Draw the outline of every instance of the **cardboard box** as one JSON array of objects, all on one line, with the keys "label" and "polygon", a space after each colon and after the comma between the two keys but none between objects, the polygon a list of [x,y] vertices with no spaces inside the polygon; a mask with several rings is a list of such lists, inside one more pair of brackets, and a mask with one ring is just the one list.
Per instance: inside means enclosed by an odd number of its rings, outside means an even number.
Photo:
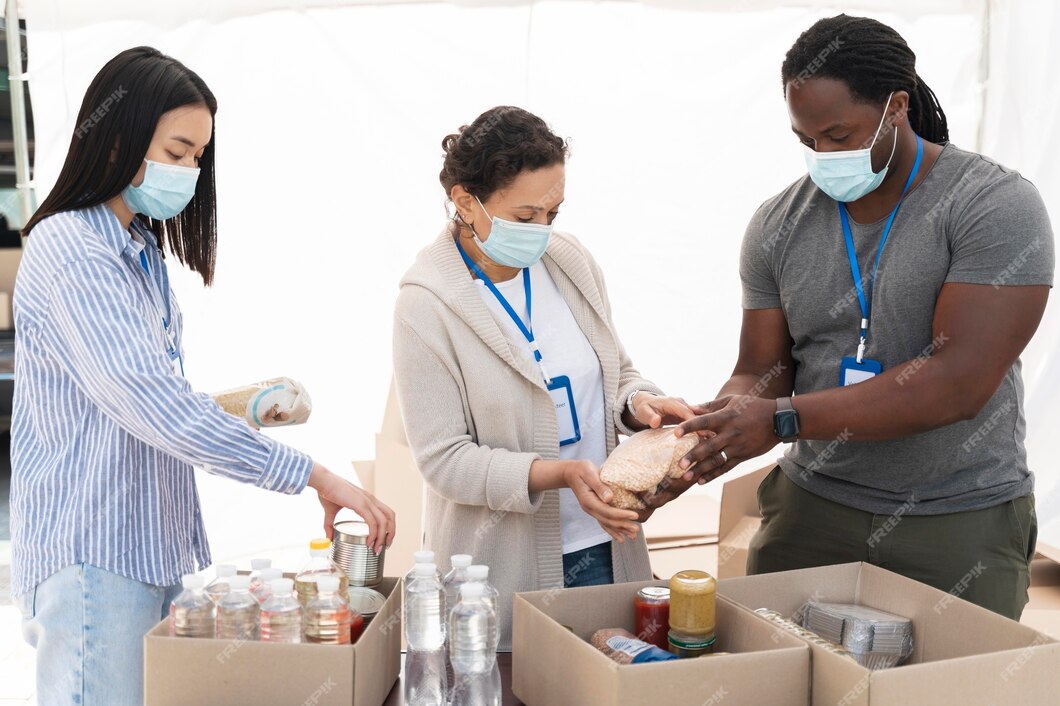
[{"label": "cardboard box", "polygon": [[173,638],[168,635],[168,621],[163,621],[145,636],[145,703],[151,706],[202,704],[294,704],[311,703],[315,706],[382,706],[397,679],[400,670],[402,625],[400,579],[386,578],[377,589],[388,597],[382,609],[368,625],[356,643],[348,646],[299,644],[292,645],[205,639]]},{"label": "cardboard box", "polygon": [[665,545],[649,544],[649,558],[653,574],[657,579],[667,580],[676,573],[685,569],[694,568],[706,571],[712,575],[716,576],[718,553],[718,546],[716,542],[702,543],[675,543]]},{"label": "cardboard box", "polygon": [[659,663],[620,665],[598,651],[587,641],[598,628],[619,627],[633,631],[635,622],[633,602],[637,589],[649,585],[667,585],[657,581],[516,594],[514,601],[513,648],[513,693],[528,706],[641,706],[645,704],[752,706],[796,706],[809,703],[809,653],[804,642],[786,634],[778,634],[770,623],[720,596],[717,603],[717,650],[735,654]]},{"label": "cardboard box", "polygon": [[719,593],[749,609],[770,608],[788,617],[796,615],[806,601],[858,603],[910,618],[914,625],[914,653],[904,666],[873,672],[812,644],[812,703],[816,706],[937,706],[941,704],[1053,704],[1060,696],[1060,643],[1048,636],[946,593],[868,564],[854,563],[724,580],[719,582]]},{"label": "cardboard box", "polygon": [[1029,601],[1023,612],[1020,623],[1060,640],[1060,564],[1047,557],[1039,555],[1032,563],[1031,574],[1031,585],[1028,591]]},{"label": "cardboard box", "polygon": [[762,481],[777,464],[770,465],[724,483],[722,490],[722,497],[719,524],[719,541],[717,572],[717,578],[732,578],[746,575],[746,564],[749,546],[761,523],[761,515],[757,498],[757,490]]}]

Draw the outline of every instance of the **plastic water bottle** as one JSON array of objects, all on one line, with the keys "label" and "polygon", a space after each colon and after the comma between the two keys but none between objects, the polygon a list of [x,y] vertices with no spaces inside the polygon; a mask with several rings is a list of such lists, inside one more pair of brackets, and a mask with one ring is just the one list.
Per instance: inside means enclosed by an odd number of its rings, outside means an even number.
[{"label": "plastic water bottle", "polygon": [[253,578],[250,587],[251,593],[258,601],[262,606],[271,595],[271,582],[277,579],[283,578],[282,570],[278,568],[266,568],[261,571],[256,583]]},{"label": "plastic water bottle", "polygon": [[252,594],[255,594],[261,583],[261,575],[262,571],[271,567],[271,559],[265,558],[256,558],[251,560],[251,569],[250,576],[251,580],[250,589]]},{"label": "plastic water bottle", "polygon": [[[494,611],[495,615],[499,617],[500,613],[498,604],[499,600],[499,591],[488,582],[489,567],[484,565],[473,565],[468,568],[468,575],[470,580],[475,582],[480,583],[484,586],[483,598],[486,602]],[[496,651],[496,643],[493,650]]]},{"label": "plastic water bottle", "polygon": [[310,560],[295,577],[295,585],[300,602],[305,608],[309,599],[317,593],[317,578],[325,576],[335,576],[339,581],[339,588],[338,593],[342,596],[343,600],[348,602],[348,595],[347,591],[348,577],[343,571],[331,558],[331,541],[326,539],[315,539],[310,541]]},{"label": "plastic water bottle", "polygon": [[321,576],[316,579],[316,594],[310,598],[304,610],[303,627],[303,641],[308,643],[327,644],[351,644],[351,609],[339,593],[340,583],[338,578],[333,576]]},{"label": "plastic water bottle", "polygon": [[260,607],[257,601],[249,592],[250,577],[237,575],[229,578],[229,591],[221,597],[217,605],[217,635],[218,639],[258,640],[260,632]]},{"label": "plastic water bottle", "polygon": [[477,582],[463,584],[461,591],[461,600],[454,609],[450,618],[450,654],[455,676],[451,693],[451,706],[501,706],[501,692],[494,679],[494,671],[499,681],[499,670],[496,663],[497,621],[495,612],[484,599],[485,585]]},{"label": "plastic water bottle", "polygon": [[[472,562],[472,556],[465,554],[451,555],[451,570],[444,576],[443,585],[446,595],[446,602],[443,617],[448,626],[451,613],[459,602],[461,586],[470,580],[467,571]],[[454,674],[449,653],[449,638],[452,632],[448,632],[444,652],[446,663],[446,669],[447,681],[451,686],[454,682]]]},{"label": "plastic water bottle", "polygon": [[422,564],[435,564],[435,553],[430,550],[421,550],[414,552],[414,564],[413,568],[408,571],[404,577],[404,584],[406,588],[414,578],[416,569],[415,565]]},{"label": "plastic water bottle", "polygon": [[170,636],[177,637],[214,638],[215,634],[216,607],[203,591],[204,577],[197,575],[185,575],[182,580],[183,590],[170,605]]},{"label": "plastic water bottle", "polygon": [[262,642],[297,643],[302,642],[302,608],[294,593],[294,581],[288,578],[275,578],[269,582],[269,594],[261,607],[261,627],[260,638]]},{"label": "plastic water bottle", "polygon": [[405,586],[405,636],[408,648],[406,656],[405,706],[438,706],[448,703],[448,694],[444,651],[446,628],[444,613],[445,594],[434,563],[416,565],[413,580]]},{"label": "plastic water bottle", "polygon": [[237,574],[236,566],[228,564],[220,564],[215,566],[216,578],[206,586],[205,591],[206,594],[216,605],[220,598],[229,591],[229,579]]}]

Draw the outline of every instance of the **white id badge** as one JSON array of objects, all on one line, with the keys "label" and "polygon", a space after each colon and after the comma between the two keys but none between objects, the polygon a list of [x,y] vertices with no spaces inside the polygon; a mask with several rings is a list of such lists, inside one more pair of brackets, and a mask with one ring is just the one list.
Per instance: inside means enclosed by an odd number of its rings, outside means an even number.
[{"label": "white id badge", "polygon": [[878,375],[882,372],[882,365],[879,361],[863,358],[862,362],[858,363],[855,357],[847,356],[842,359],[840,379],[840,386],[846,386],[862,382]]},{"label": "white id badge", "polygon": [[575,443],[581,440],[580,428],[574,401],[571,382],[567,376],[558,376],[552,378],[548,388],[556,409],[560,446],[564,446]]}]

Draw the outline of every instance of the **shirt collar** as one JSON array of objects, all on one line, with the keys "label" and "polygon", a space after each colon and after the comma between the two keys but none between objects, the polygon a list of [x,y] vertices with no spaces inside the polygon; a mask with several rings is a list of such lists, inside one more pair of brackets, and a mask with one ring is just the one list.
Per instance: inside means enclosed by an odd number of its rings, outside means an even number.
[{"label": "shirt collar", "polygon": [[129,250],[136,257],[146,247],[157,248],[157,239],[154,233],[134,217],[130,227],[136,231],[144,240],[144,244],[138,243],[132,236],[131,232],[123,228],[116,215],[105,202],[81,210],[82,215],[110,247],[119,255]]}]

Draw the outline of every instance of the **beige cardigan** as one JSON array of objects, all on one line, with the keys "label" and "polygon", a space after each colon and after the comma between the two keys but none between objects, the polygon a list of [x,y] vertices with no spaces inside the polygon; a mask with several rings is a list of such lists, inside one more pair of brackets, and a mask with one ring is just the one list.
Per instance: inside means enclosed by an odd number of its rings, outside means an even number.
[{"label": "beige cardigan", "polygon": [[[517,592],[564,587],[558,490],[528,493],[529,468],[534,459],[558,459],[558,432],[554,405],[525,340],[516,340],[486,306],[447,229],[421,253],[402,281],[395,312],[393,348],[397,392],[409,444],[425,482],[424,547],[435,551],[440,570],[447,571],[451,554],[466,553],[490,568],[490,581],[499,591],[500,650],[511,649],[512,597]],[[601,362],[605,402],[612,410],[613,427],[607,435],[608,454],[616,447],[618,432],[630,434],[621,419],[627,397],[635,389],[661,394],[659,389],[639,376],[615,333],[602,273],[590,255],[572,236],[554,232],[543,261]],[[652,578],[643,531],[636,540],[613,545],[614,580],[619,583]]]}]

